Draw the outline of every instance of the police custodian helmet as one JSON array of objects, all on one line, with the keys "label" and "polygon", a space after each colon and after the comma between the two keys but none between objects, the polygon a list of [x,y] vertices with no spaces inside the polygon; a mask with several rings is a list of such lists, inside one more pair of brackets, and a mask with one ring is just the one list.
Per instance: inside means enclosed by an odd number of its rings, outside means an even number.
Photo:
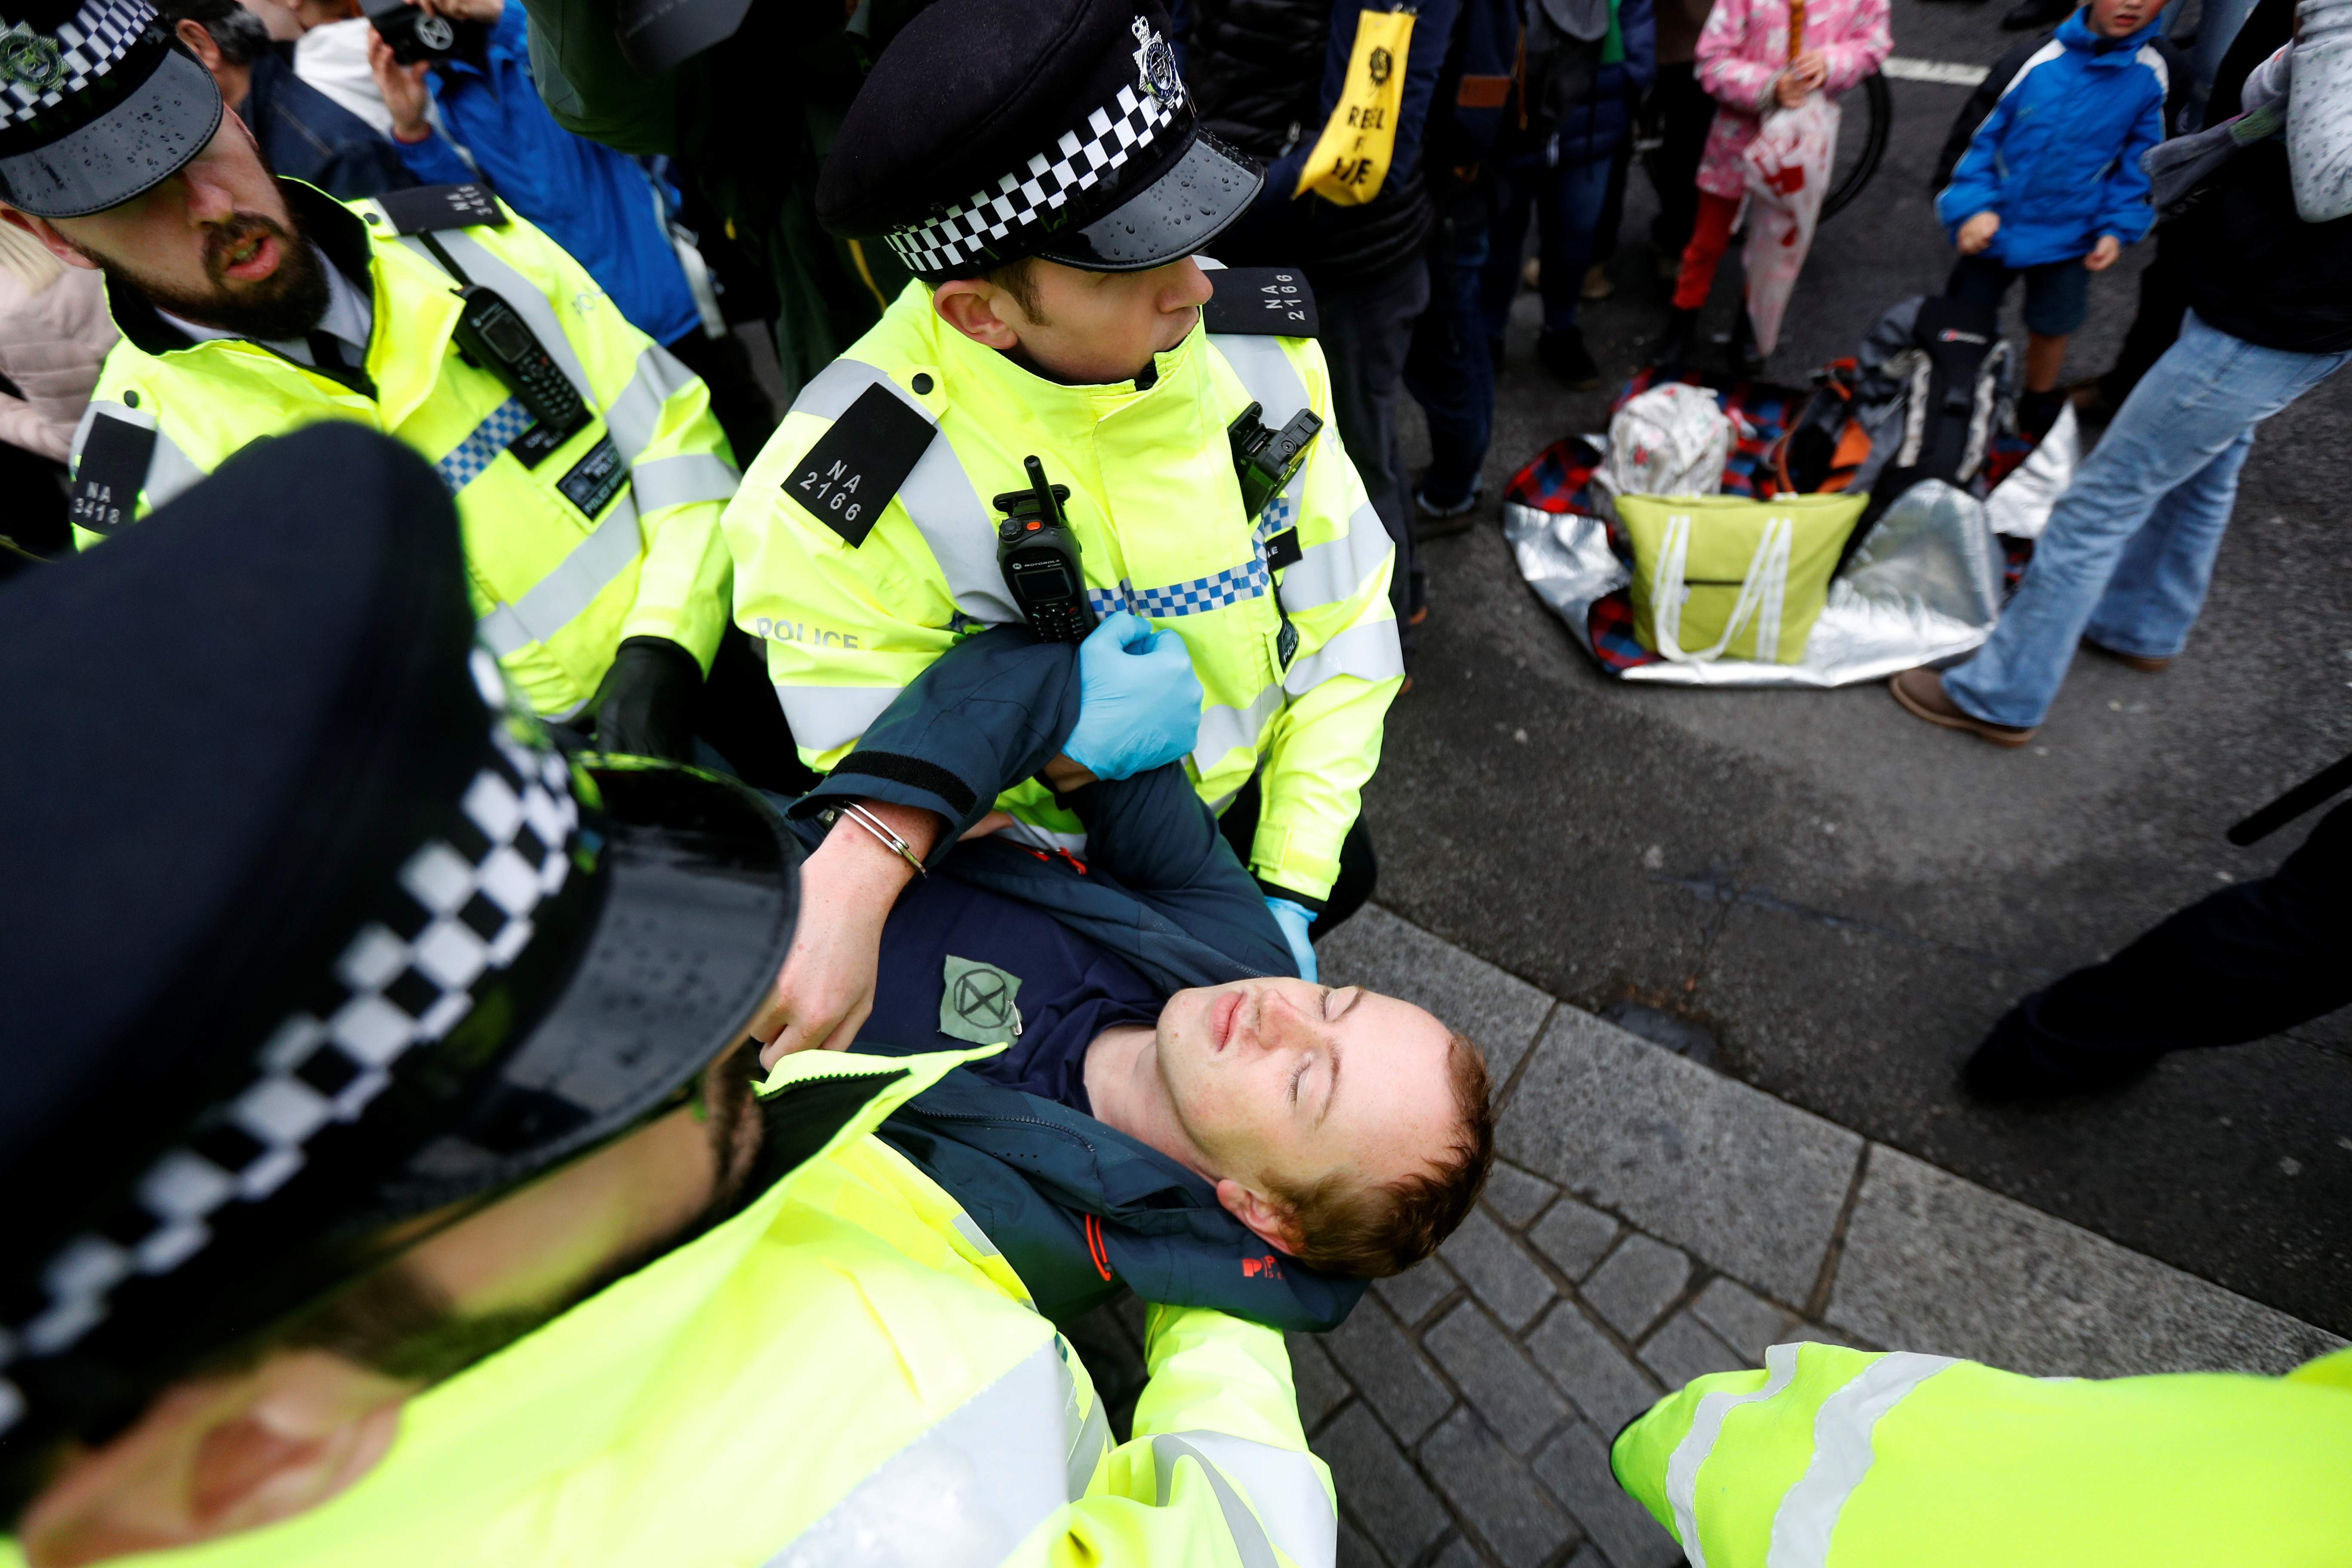
[{"label": "police custodian helmet", "polygon": [[1031,255],[1088,271],[1133,271],[1161,266],[1195,251],[1243,215],[1263,184],[1260,173],[1202,131],[1168,41],[1169,21],[1158,0],[936,0],[896,35],[853,103],[823,169],[817,197],[821,223],[844,237],[883,239],[913,275],[928,283],[974,275]]},{"label": "police custodian helmet", "polygon": [[123,204],[168,178],[204,149],[222,123],[223,105],[210,74],[180,45],[147,0],[0,0],[0,202],[48,219],[81,216]]},{"label": "police custodian helmet", "polygon": [[365,1272],[429,1215],[445,1222],[678,1104],[742,1034],[782,965],[794,924],[796,852],[776,812],[740,784],[664,763],[565,758],[476,642],[457,518],[435,470],[389,438],[338,421],[258,444],[104,549],[0,585],[0,810],[7,837],[0,905],[0,1521],[26,1503],[60,1437],[99,1438],[136,1416],[159,1387]]}]

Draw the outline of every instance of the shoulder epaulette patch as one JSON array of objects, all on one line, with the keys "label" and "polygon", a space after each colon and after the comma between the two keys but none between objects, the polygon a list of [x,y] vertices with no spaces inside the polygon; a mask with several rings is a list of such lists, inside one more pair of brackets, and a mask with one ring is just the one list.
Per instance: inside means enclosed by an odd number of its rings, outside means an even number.
[{"label": "shoulder epaulette patch", "polygon": [[1318,336],[1318,321],[1313,294],[1303,271],[1294,268],[1230,268],[1208,270],[1213,294],[1203,309],[1203,320],[1209,332],[1301,337]]},{"label": "shoulder epaulette patch", "polygon": [[95,412],[79,454],[69,496],[69,514],[72,524],[106,535],[134,518],[157,438],[154,427],[109,414],[102,408]]},{"label": "shoulder epaulette patch", "polygon": [[937,434],[934,425],[878,381],[863,391],[795,467],[782,487],[784,492],[855,549],[861,546],[888,503]]},{"label": "shoulder epaulette patch", "polygon": [[475,226],[504,226],[508,216],[488,187],[477,183],[417,187],[384,193],[373,198],[390,221],[396,235],[406,235]]}]

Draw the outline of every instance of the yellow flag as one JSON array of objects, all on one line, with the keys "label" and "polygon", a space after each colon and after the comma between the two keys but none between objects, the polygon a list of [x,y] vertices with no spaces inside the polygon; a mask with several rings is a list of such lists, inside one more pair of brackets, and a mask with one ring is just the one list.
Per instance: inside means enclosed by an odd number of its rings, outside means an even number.
[{"label": "yellow flag", "polygon": [[1312,191],[1335,204],[1343,205],[1369,204],[1379,193],[1392,162],[1414,14],[1411,10],[1365,11],[1360,14],[1352,52],[1340,98],[1302,170],[1294,198]]}]

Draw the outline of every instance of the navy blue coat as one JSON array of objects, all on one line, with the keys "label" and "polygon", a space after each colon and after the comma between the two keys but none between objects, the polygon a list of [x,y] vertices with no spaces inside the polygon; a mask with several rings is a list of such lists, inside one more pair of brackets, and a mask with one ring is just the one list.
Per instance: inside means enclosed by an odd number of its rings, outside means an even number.
[{"label": "navy blue coat", "polygon": [[341,201],[363,198],[417,185],[393,143],[366,122],[305,81],[274,51],[262,51],[251,62],[248,93],[236,111],[254,134],[273,174],[313,184]]},{"label": "navy blue coat", "polygon": [[[971,636],[930,666],[883,712],[823,784],[785,808],[804,843],[822,841],[817,814],[843,799],[875,799],[932,810],[951,823],[929,858],[929,868],[1034,906],[1129,963],[1163,992],[1296,972],[1286,940],[1178,763],[1123,782],[1102,781],[1061,796],[1088,832],[1085,870],[999,837],[957,842],[1008,784],[1037,773],[1062,750],[1079,710],[1076,648],[1037,642],[1026,627],[1006,625]],[[1366,1280],[1324,1274],[1274,1252],[1218,1205],[1212,1185],[1176,1161],[1088,1116],[957,1069],[886,1121],[877,1132],[954,1195],[1004,1254],[1046,1317],[1067,1322],[1128,1287],[1154,1302],[1213,1307],[1279,1328],[1321,1331],[1337,1325],[1362,1295]],[[932,1050],[939,1043],[859,1040],[859,1051]]]},{"label": "navy blue coat", "polygon": [[1592,87],[1565,110],[1558,128],[1557,163],[1564,167],[1611,160],[1630,137],[1635,107],[1654,83],[1656,66],[1655,0],[1620,0],[1618,17],[1624,59],[1599,66]]}]

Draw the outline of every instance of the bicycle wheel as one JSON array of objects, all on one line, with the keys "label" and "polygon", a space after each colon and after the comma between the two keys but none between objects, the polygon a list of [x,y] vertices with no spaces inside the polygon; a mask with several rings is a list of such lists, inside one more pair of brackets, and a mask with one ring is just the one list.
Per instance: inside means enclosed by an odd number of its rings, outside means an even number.
[{"label": "bicycle wheel", "polygon": [[1820,216],[1824,221],[1853,201],[1872,178],[1883,159],[1890,138],[1894,113],[1891,92],[1884,77],[1874,72],[1859,83],[1861,115],[1854,114],[1855,95],[1850,92],[1840,104],[1843,110],[1838,155]]}]

